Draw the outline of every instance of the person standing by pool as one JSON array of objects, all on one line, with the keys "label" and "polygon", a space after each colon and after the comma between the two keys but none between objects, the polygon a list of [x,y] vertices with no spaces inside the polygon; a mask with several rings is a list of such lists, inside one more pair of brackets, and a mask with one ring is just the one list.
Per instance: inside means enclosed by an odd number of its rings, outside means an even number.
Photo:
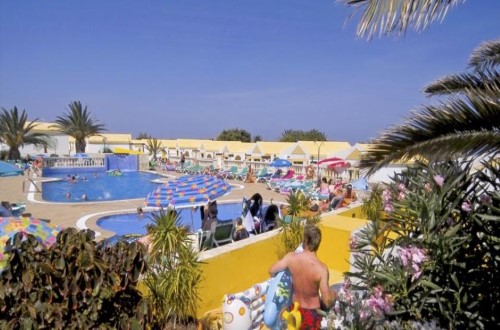
[{"label": "person standing by pool", "polygon": [[180,159],[181,167],[181,171],[185,170],[184,169],[185,160],[185,156],[184,152],[181,152]]},{"label": "person standing by pool", "polygon": [[303,251],[299,253],[293,252],[289,253],[270,268],[269,272],[272,277],[282,270],[288,270],[292,276],[293,294],[293,301],[299,303],[299,310],[302,316],[302,320],[301,329],[320,329],[322,317],[319,311],[322,305],[328,309],[332,306],[337,296],[336,291],[330,291],[329,284],[329,272],[327,267],[324,263],[320,261],[316,254],[321,241],[321,231],[316,225],[308,224],[304,228],[303,240],[302,241]]}]

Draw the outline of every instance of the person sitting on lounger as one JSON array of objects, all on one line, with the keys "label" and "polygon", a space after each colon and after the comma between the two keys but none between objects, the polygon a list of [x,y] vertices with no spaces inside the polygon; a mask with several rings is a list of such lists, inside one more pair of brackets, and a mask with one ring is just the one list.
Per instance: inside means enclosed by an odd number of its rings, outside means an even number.
[{"label": "person sitting on lounger", "polygon": [[239,217],[236,221],[236,227],[235,231],[233,235],[233,239],[234,241],[238,241],[249,237],[249,234],[245,227],[242,223],[242,219],[240,218]]},{"label": "person sitting on lounger", "polygon": [[330,194],[329,187],[326,177],[323,177],[321,181],[320,185],[318,188],[318,193],[321,195],[328,195]]},{"label": "person sitting on lounger", "polygon": [[339,196],[334,198],[332,201],[331,206],[332,209],[336,209],[347,206],[353,202],[357,200],[357,196],[355,192],[352,189],[352,185],[348,184],[345,191]]},{"label": "person sitting on lounger", "polygon": [[202,220],[202,228],[200,228],[204,231],[211,231],[212,225],[212,224],[217,222],[218,221],[217,216],[218,214],[217,203],[214,199],[214,201],[209,202],[206,207],[202,206],[200,208]]}]

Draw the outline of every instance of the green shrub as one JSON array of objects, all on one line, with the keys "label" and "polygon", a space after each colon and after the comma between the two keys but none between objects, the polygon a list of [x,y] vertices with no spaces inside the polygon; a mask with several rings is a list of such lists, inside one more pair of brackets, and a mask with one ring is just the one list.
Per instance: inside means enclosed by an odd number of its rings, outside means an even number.
[{"label": "green shrub", "polygon": [[153,214],[153,225],[147,229],[151,239],[151,269],[145,277],[143,282],[147,288],[147,298],[150,310],[155,320],[155,325],[164,329],[170,322],[177,323],[185,323],[195,318],[199,299],[199,289],[202,279],[201,263],[198,259],[198,254],[192,247],[192,242],[189,236],[191,231],[185,226],[181,225],[177,212],[170,210],[166,211],[161,210],[159,214]]},{"label": "green shrub", "polygon": [[147,307],[136,287],[139,278],[147,268],[144,258],[145,249],[142,245],[134,243],[130,244],[120,243],[112,247],[105,247],[93,241],[94,233],[88,230],[80,232],[73,228],[62,230],[58,235],[56,243],[47,249],[34,236],[17,233],[7,242],[6,252],[10,254],[8,264],[0,275],[0,328],[45,328],[50,329],[73,328],[87,329],[94,328],[133,328],[142,327],[149,322]]},{"label": "green shrub", "polygon": [[392,310],[385,315],[387,320],[406,324],[410,322],[435,322],[444,328],[471,328],[486,329],[499,327],[500,281],[500,196],[499,181],[500,165],[496,160],[484,162],[482,170],[474,170],[471,159],[424,166],[420,164],[394,177],[393,181],[381,195],[384,209],[379,221],[373,221],[356,236],[352,246],[354,254],[354,266],[358,271],[347,273],[359,289],[369,292],[378,286],[386,293],[390,295],[393,302]]},{"label": "green shrub", "polygon": [[286,222],[282,219],[278,219],[278,227],[281,232],[280,241],[276,248],[276,252],[279,259],[280,259],[288,253],[294,251],[302,243],[303,235],[303,228],[305,223],[311,223],[315,224],[319,222],[320,218],[319,216],[304,218],[300,217],[300,214],[309,209],[309,200],[302,192],[298,191],[297,192],[290,194],[287,198],[286,212],[288,217]]}]

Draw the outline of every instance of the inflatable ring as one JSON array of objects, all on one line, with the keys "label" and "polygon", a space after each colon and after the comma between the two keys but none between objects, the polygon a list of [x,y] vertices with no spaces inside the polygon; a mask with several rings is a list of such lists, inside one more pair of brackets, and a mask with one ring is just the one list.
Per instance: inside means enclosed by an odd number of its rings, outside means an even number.
[{"label": "inflatable ring", "polygon": [[312,165],[308,165],[306,168],[306,178],[309,179],[313,179],[314,177],[315,170],[314,169]]},{"label": "inflatable ring", "polygon": [[284,311],[283,314],[283,318],[286,322],[288,330],[299,330],[302,322],[302,318],[301,314],[299,310],[299,304],[298,302],[294,302],[292,311]]}]

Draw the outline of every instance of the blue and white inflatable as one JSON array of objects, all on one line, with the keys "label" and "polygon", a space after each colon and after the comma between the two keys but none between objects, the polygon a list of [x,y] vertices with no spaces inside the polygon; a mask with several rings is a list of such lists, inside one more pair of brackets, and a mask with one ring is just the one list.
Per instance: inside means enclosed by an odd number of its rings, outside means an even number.
[{"label": "blue and white inflatable", "polygon": [[269,286],[264,309],[264,316],[263,320],[265,325],[270,329],[275,330],[279,330],[284,322],[284,318],[282,316],[283,312],[287,310],[292,304],[292,299],[293,291],[291,274],[287,270],[277,273],[271,281]]}]

